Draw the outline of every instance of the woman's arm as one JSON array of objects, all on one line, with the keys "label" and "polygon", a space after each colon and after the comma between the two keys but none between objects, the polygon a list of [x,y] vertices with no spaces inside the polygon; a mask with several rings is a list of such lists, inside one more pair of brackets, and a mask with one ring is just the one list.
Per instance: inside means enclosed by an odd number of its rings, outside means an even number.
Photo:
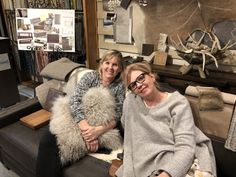
[{"label": "woman's arm", "polygon": [[124,86],[122,82],[119,82],[116,86],[116,88],[114,88],[114,94],[116,102],[116,107],[115,112],[116,110],[115,119],[117,122],[120,121],[122,115],[123,109],[123,105],[125,97],[125,93],[126,91]]},{"label": "woman's arm", "polygon": [[81,131],[81,133],[83,137],[86,142],[90,142],[96,139],[102,134],[106,132],[111,129],[113,129],[116,125],[116,121],[114,120],[109,123],[105,125],[95,126],[90,126],[87,121],[87,120],[84,119],[79,122],[79,126]]},{"label": "woman's arm", "polygon": [[81,131],[81,133],[85,141],[87,149],[92,152],[96,152],[98,150],[99,146],[98,140],[97,139],[100,135],[104,133],[110,129],[113,129],[116,125],[116,121],[112,121],[109,123],[105,125],[95,126],[90,126],[85,118],[78,123]]},{"label": "woman's arm", "polygon": [[195,149],[196,145],[195,134],[195,127],[191,110],[190,106],[187,100],[183,96],[177,95],[176,95],[175,99],[169,100],[170,103],[171,101],[170,112],[171,116],[172,116],[170,124],[170,129],[172,130],[174,138],[174,151],[172,159],[162,167],[161,166],[161,171],[164,171],[168,173],[172,176],[185,176],[185,175],[191,166],[194,159]]},{"label": "woman's arm", "polygon": [[77,84],[73,95],[71,96],[70,100],[70,104],[72,116],[75,121],[75,122],[79,122],[84,119],[84,114],[82,106],[82,98],[84,94],[88,91],[88,89],[94,86],[96,78],[96,74],[94,71],[90,71],[92,72],[85,73],[83,77],[81,78],[79,83]]}]

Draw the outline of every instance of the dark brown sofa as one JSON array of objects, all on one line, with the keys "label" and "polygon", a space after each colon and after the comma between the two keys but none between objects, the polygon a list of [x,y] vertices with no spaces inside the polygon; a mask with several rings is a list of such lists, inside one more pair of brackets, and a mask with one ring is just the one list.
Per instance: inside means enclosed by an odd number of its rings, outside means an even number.
[{"label": "dark brown sofa", "polygon": [[[39,129],[35,130],[31,129],[20,123],[19,119],[24,116],[41,108],[41,106],[36,98],[32,98],[34,99],[27,100],[18,104],[5,109],[0,112],[0,160],[6,168],[10,169],[15,172],[22,177],[35,177],[36,160],[40,138],[45,130],[49,126],[45,126]],[[109,177],[108,172],[110,165],[109,163],[96,158],[89,156],[87,156],[75,163],[64,168],[63,172],[63,176],[66,177]]]},{"label": "dark brown sofa", "polygon": [[[37,98],[33,98],[20,103],[0,111],[0,160],[7,168],[12,170],[22,177],[35,177],[36,160],[38,149],[39,142],[40,138],[45,130],[49,126],[45,126],[39,129],[35,130],[29,128],[21,124],[19,121],[20,118],[42,108]],[[109,166],[110,168],[110,163],[95,158],[90,156],[86,156],[77,162],[73,164],[66,166],[63,171],[64,177],[109,177],[108,172]],[[224,146],[225,140],[212,134],[207,134],[210,132],[204,132],[210,137],[212,141],[217,163],[218,177],[236,177],[236,172],[235,168],[236,160],[236,153],[232,151],[225,149]]]}]

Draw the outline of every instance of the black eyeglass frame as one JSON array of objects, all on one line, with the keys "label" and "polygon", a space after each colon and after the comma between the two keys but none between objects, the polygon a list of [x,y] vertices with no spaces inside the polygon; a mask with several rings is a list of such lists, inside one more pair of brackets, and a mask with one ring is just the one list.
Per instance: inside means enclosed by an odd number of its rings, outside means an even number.
[{"label": "black eyeglass frame", "polygon": [[131,91],[134,91],[137,87],[137,83],[142,84],[145,80],[145,75],[148,75],[150,73],[145,72],[143,73],[142,73],[136,78],[134,82],[130,83],[127,88]]}]

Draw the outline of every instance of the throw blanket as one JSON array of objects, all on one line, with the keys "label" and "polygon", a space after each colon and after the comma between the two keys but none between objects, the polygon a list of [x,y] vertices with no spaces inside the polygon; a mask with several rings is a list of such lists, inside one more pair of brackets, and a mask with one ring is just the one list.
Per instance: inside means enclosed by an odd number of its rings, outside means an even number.
[{"label": "throw blanket", "polygon": [[[49,126],[52,133],[56,135],[62,166],[68,162],[73,162],[78,160],[90,152],[87,149],[84,141],[80,133],[80,130],[78,126],[74,121],[71,114],[68,97],[59,97],[55,102],[52,111],[52,115],[51,120]],[[82,103],[84,108],[85,117],[90,125],[100,125],[105,124],[114,119],[115,109],[115,102],[114,98],[107,89],[98,87],[100,88],[92,88],[86,93],[82,99]],[[114,150],[119,149],[122,145],[122,139],[117,129],[112,129],[99,136],[98,139],[100,147],[103,147]]]},{"label": "throw blanket", "polygon": [[58,60],[50,63],[41,71],[40,75],[47,78],[57,79],[58,80],[67,81],[71,72],[75,69],[79,67],[85,67],[85,65],[76,63],[67,58],[62,58]]},{"label": "throw blanket", "polygon": [[235,104],[234,111],[232,117],[230,126],[227,139],[225,144],[225,148],[226,148],[235,152],[236,152],[236,107],[235,109],[236,105]]}]

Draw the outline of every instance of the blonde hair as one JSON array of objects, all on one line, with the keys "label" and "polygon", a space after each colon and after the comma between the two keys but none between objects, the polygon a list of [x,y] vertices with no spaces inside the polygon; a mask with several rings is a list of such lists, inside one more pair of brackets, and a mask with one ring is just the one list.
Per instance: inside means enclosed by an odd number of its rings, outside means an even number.
[{"label": "blonde hair", "polygon": [[[159,80],[159,78],[157,74],[152,73],[152,70],[150,64],[146,61],[141,61],[143,62],[139,62],[128,65],[125,69],[125,70],[122,75],[122,79],[124,83],[124,84],[127,88],[130,83],[131,72],[136,70],[141,71],[145,73],[152,74],[154,74],[155,78],[155,80]],[[159,89],[159,86],[157,82],[155,82],[157,88]]]},{"label": "blonde hair", "polygon": [[117,59],[119,68],[122,70],[120,71],[123,71],[123,67],[122,62],[123,57],[121,53],[122,52],[120,52],[116,50],[110,50],[106,52],[100,60],[99,62],[98,71],[101,77],[102,73],[102,70],[101,65],[105,62],[113,58],[114,57]]}]

